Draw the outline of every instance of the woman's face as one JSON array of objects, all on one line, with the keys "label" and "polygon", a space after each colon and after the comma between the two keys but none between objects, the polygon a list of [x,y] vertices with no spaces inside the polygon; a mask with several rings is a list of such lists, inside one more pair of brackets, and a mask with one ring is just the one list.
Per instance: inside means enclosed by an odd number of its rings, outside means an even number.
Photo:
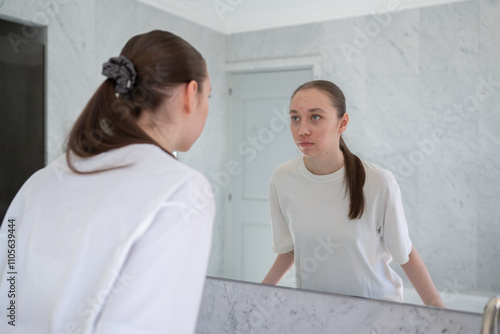
[{"label": "woman's face", "polygon": [[292,99],[290,105],[290,128],[294,141],[301,152],[307,157],[313,157],[324,154],[332,153],[339,148],[339,143],[340,135],[346,128],[348,119],[346,113],[343,118],[339,119],[337,115],[337,111],[333,106],[328,96],[323,91],[312,88],[298,91]]}]

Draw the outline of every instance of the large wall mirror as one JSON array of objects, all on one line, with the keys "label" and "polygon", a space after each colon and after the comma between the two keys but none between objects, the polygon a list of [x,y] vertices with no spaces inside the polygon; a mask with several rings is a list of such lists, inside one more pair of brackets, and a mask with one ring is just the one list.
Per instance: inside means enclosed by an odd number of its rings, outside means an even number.
[{"label": "large wall mirror", "polygon": [[[210,181],[216,193],[217,213],[208,275],[260,282],[276,257],[271,248],[271,231],[267,196],[270,176],[276,166],[300,154],[295,148],[288,125],[288,104],[292,91],[302,82],[316,78],[332,80],[345,92],[350,123],[344,139],[355,154],[392,171],[400,186],[411,239],[426,264],[437,287],[449,308],[481,312],[484,300],[500,291],[500,153],[500,3],[483,0],[457,1],[374,1],[348,2],[317,1],[315,5],[303,1],[205,0],[179,2],[175,0],[127,0],[70,2],[59,0],[45,7],[0,0],[0,18],[27,25],[34,24],[48,27],[47,67],[46,164],[61,153],[67,131],[101,80],[100,65],[110,57],[116,56],[127,39],[135,34],[154,29],[170,30],[191,42],[206,58],[214,90],[210,104],[211,111],[204,132],[191,151],[179,155],[180,160],[202,171]],[[400,266],[393,267],[405,281],[405,303],[419,301]],[[283,281],[283,285],[294,286],[292,271]]]}]

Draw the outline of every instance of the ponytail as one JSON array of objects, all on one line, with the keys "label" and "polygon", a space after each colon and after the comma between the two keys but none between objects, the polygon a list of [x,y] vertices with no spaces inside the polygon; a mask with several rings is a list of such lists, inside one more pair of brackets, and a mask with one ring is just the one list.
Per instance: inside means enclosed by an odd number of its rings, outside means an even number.
[{"label": "ponytail", "polygon": [[142,130],[136,123],[135,119],[139,113],[137,109],[130,106],[130,101],[125,98],[117,98],[115,95],[115,83],[110,79],[105,80],[91,98],[75,123],[70,133],[67,146],[66,157],[68,165],[73,172],[80,174],[89,174],[109,170],[107,169],[89,172],[78,171],[74,166],[70,157],[70,153],[83,158],[93,156],[117,148],[123,147],[131,144],[144,143],[159,145]]},{"label": "ponytail", "polygon": [[[350,204],[348,218],[352,220],[361,218],[365,207],[365,200],[363,188],[365,181],[366,175],[364,167],[360,159],[349,150],[342,137],[340,135],[339,147],[343,154],[344,158],[345,167],[344,184],[346,188],[345,195],[349,194]],[[327,94],[332,104],[337,111],[337,116],[340,120],[346,112],[346,107],[345,96],[339,87],[330,81],[322,80],[314,80],[306,83],[297,88],[292,97],[299,91],[309,89],[316,89]]]},{"label": "ponytail", "polygon": [[365,201],[363,187],[365,182],[366,176],[365,170],[360,159],[349,150],[342,137],[340,137],[339,145],[344,157],[345,168],[344,183],[346,186],[345,196],[349,193],[350,198],[349,219],[353,220],[354,219],[360,219],[364,211]]}]

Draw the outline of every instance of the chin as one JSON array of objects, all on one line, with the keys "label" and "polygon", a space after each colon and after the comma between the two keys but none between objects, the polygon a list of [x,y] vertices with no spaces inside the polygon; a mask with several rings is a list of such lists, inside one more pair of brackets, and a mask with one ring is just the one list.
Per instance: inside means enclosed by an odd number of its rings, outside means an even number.
[{"label": "chin", "polygon": [[179,148],[178,146],[175,150],[181,152],[185,152],[189,151],[192,147],[197,141],[201,134],[201,132],[196,137],[190,136],[192,137],[185,138],[178,144]]},{"label": "chin", "polygon": [[190,150],[194,143],[195,142],[188,144],[184,144],[176,148],[175,151],[182,152],[186,152]]},{"label": "chin", "polygon": [[190,146],[186,148],[184,147],[179,148],[175,149],[175,151],[180,152],[185,152],[190,151],[188,150],[192,147]]},{"label": "chin", "polygon": [[316,153],[312,151],[307,149],[303,149],[298,146],[297,145],[298,150],[302,153],[302,155],[309,158],[313,157],[317,155]]}]

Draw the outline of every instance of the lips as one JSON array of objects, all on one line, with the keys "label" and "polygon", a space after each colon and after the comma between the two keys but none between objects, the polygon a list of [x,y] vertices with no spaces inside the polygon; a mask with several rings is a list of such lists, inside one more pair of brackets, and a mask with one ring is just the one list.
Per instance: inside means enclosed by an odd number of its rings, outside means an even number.
[{"label": "lips", "polygon": [[305,147],[303,148],[308,147],[309,147],[313,145],[313,143],[309,142],[300,142],[297,144],[301,147]]}]

